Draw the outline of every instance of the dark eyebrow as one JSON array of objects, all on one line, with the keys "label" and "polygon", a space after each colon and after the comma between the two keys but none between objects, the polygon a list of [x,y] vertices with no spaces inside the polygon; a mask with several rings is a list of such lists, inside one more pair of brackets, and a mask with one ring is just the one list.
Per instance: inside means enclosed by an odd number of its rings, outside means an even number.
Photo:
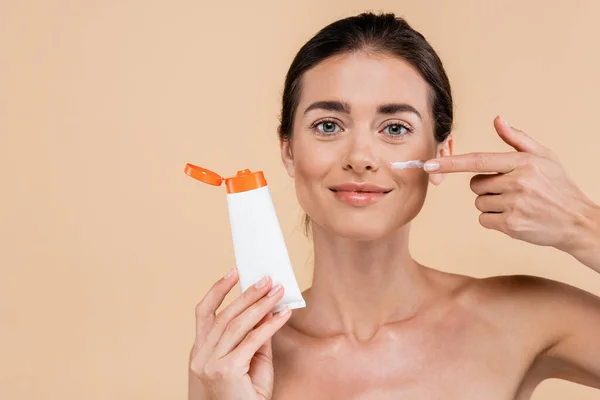
[{"label": "dark eyebrow", "polygon": [[317,109],[322,109],[327,111],[331,111],[342,112],[350,115],[350,107],[347,103],[343,103],[338,101],[320,101],[313,103],[307,107],[304,113],[305,114],[312,110]]},{"label": "dark eyebrow", "polygon": [[419,119],[422,119],[421,115],[415,108],[410,105],[402,103],[403,104],[392,103],[386,104],[381,105],[377,108],[377,112],[381,114],[393,114],[401,112],[409,112],[413,113],[419,117]]},{"label": "dark eyebrow", "polygon": [[[342,112],[350,115],[350,108],[349,104],[338,101],[317,101],[308,106],[304,113],[305,114],[314,109],[320,109],[328,111]],[[391,103],[378,106],[377,111],[380,114],[384,114],[388,115],[403,112],[410,112],[416,115],[421,119],[422,118],[419,112],[413,107],[408,104],[402,103]]]}]

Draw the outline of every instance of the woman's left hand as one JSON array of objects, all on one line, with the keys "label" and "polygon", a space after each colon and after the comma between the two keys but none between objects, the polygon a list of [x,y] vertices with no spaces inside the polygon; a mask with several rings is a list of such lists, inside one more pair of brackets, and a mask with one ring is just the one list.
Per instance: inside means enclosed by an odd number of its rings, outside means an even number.
[{"label": "woman's left hand", "polygon": [[[438,158],[427,162],[425,168],[427,172],[437,174],[459,172],[470,172],[479,173],[471,179],[471,189],[478,195],[474,205],[482,212],[479,219],[482,226],[500,231],[514,238],[540,245],[552,246],[575,256],[592,248],[599,258],[598,250],[600,246],[600,207],[592,202],[575,184],[567,175],[563,167],[554,153],[534,140],[523,132],[511,127],[500,118],[495,118],[494,125],[499,136],[517,152],[503,153],[474,153]],[[600,260],[595,260],[594,264],[600,265]]]}]

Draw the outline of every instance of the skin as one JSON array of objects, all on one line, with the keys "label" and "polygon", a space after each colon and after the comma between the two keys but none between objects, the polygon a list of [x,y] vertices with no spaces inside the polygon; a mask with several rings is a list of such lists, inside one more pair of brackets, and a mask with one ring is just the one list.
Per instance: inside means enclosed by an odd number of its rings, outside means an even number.
[{"label": "skin", "polygon": [[[392,56],[360,52],[332,57],[306,72],[295,121],[293,140],[281,143],[282,160],[290,176],[294,178],[299,203],[312,219],[314,247],[314,275],[312,287],[303,293],[308,307],[277,315],[269,313],[283,293],[267,278],[263,286],[250,288],[226,307],[218,309],[239,278],[235,269],[216,283],[196,308],[197,336],[190,356],[189,399],[415,399],[527,399],[542,380],[556,377],[600,388],[600,298],[573,287],[536,277],[508,276],[480,279],[441,272],[417,263],[408,252],[410,223],[421,209],[430,183],[440,184],[446,172],[484,172],[473,179],[472,188],[479,196],[476,205],[482,212],[481,225],[536,244],[553,246],[572,255],[599,272],[600,210],[570,182],[556,158],[527,136],[496,119],[495,126],[499,136],[516,149],[514,153],[452,156],[452,138],[438,144],[434,139],[427,84],[407,62]],[[347,182],[370,182],[392,190],[379,201],[363,208],[349,205],[337,198],[329,188]],[[429,173],[419,169],[391,170],[389,161],[432,158],[438,169]],[[324,101],[343,102],[349,111],[315,108],[305,113],[312,103]],[[381,104],[406,104],[418,112],[379,113]],[[335,124],[319,124],[325,118]],[[407,125],[411,133],[397,125]]]}]

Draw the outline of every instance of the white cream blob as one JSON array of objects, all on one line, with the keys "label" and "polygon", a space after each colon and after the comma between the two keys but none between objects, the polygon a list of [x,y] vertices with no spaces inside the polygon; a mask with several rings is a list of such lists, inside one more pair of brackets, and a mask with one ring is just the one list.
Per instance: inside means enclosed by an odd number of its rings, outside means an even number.
[{"label": "white cream blob", "polygon": [[390,163],[392,168],[395,169],[400,169],[400,170],[408,168],[423,168],[424,164],[424,162],[419,160],[411,160],[409,161],[402,161],[392,162]]}]

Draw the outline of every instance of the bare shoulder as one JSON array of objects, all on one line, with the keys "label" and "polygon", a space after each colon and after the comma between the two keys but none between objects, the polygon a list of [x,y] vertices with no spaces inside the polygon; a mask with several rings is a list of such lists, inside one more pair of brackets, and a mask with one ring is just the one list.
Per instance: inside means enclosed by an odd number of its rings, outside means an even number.
[{"label": "bare shoulder", "polygon": [[465,292],[467,301],[471,301],[473,306],[477,306],[480,301],[488,304],[511,308],[517,306],[525,312],[534,310],[536,314],[547,312],[554,314],[558,311],[569,310],[580,308],[584,309],[590,306],[596,308],[600,299],[598,296],[571,285],[551,279],[528,275],[506,275],[472,280]]},{"label": "bare shoulder", "polygon": [[[516,322],[527,325],[535,325],[547,331],[553,326],[564,325],[573,313],[599,312],[600,297],[571,285],[551,279],[528,275],[506,275],[470,280],[461,291],[460,300],[462,305],[485,316],[502,318],[506,322]],[[562,316],[567,319],[558,319],[557,316]],[[555,332],[560,333],[558,328]]]},{"label": "bare shoulder", "polygon": [[546,278],[524,275],[512,275],[473,280],[464,290],[459,300],[462,305],[506,332],[511,333],[516,342],[530,350],[535,357],[530,367],[529,376],[535,375],[535,379],[540,381],[549,378],[560,378],[595,387],[600,387],[600,348],[597,344],[600,336],[600,297],[571,285]]}]

